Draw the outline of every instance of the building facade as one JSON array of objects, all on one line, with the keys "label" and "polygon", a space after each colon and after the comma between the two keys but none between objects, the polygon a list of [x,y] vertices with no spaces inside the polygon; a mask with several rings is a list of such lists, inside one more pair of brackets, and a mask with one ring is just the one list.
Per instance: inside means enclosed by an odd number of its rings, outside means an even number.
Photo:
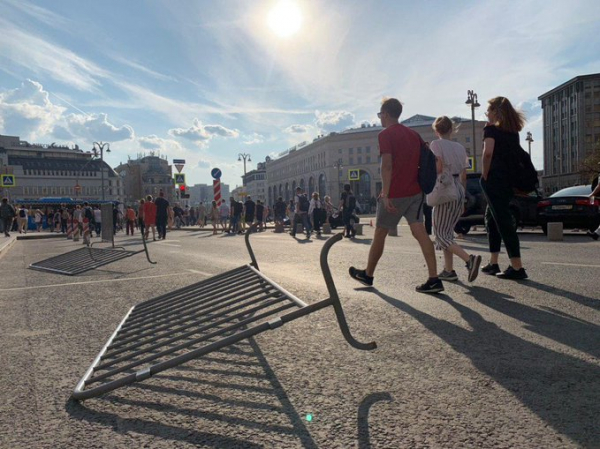
[{"label": "building facade", "polygon": [[539,98],[543,111],[543,129],[544,173],[543,180],[545,193],[551,193],[565,187],[587,183],[579,172],[581,162],[596,149],[600,151],[600,73],[576,77],[543,94]]},{"label": "building facade", "polygon": [[250,196],[254,201],[259,200],[264,203],[267,201],[267,192],[266,169],[266,165],[269,160],[267,157],[267,162],[258,163],[257,168],[248,172],[242,177],[245,188],[244,192],[246,196]]},{"label": "building facade", "polygon": [[[349,182],[361,207],[368,211],[374,209],[374,202],[382,188],[378,142],[378,135],[383,128],[377,125],[363,125],[359,128],[349,129],[339,133],[333,132],[326,136],[319,136],[310,143],[302,143],[283,152],[275,159],[269,159],[266,163],[267,187],[267,202],[272,206],[279,196],[286,201],[292,198],[297,185],[308,193],[319,192],[321,198],[328,194],[336,207],[344,184]],[[476,162],[472,172],[477,171],[481,158],[484,121],[475,121],[476,145],[472,144],[473,122],[467,119],[453,118],[459,125],[452,139],[465,146],[468,156],[473,157],[474,147],[476,151]],[[416,115],[401,123],[417,131],[425,141],[431,141],[437,138],[431,127],[436,117]],[[358,180],[350,180],[350,172],[358,174]]]},{"label": "building facade", "polygon": [[126,163],[122,163],[115,168],[123,182],[124,188],[124,202],[132,205],[148,195],[157,196],[162,189],[166,198],[169,202],[173,201],[174,187],[172,172],[172,167],[165,158],[160,157],[151,152],[150,154],[145,156],[140,154],[135,160],[129,159]]},{"label": "building facade", "polygon": [[3,195],[9,196],[12,200],[22,200],[26,201],[52,197],[57,198],[69,197],[75,199],[95,201],[99,200],[122,201],[124,193],[121,179],[113,169],[104,161],[96,158],[92,152],[85,152],[76,147],[58,146],[54,144],[31,144],[22,140],[17,136],[8,136],[0,135],[0,158],[2,162],[2,173],[14,174],[16,182],[14,187],[4,189]]},{"label": "building facade", "polygon": [[[198,206],[201,201],[204,204],[213,202],[214,196],[214,189],[213,185],[203,184],[196,184],[192,186],[188,186],[187,191],[190,195],[189,204],[193,206]],[[221,182],[221,198],[229,201],[230,192],[229,185]]]}]

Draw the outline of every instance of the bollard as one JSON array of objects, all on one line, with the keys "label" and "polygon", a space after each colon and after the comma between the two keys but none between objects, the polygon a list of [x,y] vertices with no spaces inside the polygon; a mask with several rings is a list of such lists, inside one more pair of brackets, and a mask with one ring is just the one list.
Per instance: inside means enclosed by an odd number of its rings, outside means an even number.
[{"label": "bollard", "polygon": [[322,226],[322,233],[325,234],[331,234],[332,232],[331,227],[329,223],[324,223]]},{"label": "bollard", "polygon": [[395,236],[397,237],[399,235],[398,228],[397,226],[388,231],[388,236]]},{"label": "bollard", "polygon": [[275,226],[274,232],[277,233],[282,233],[284,232],[284,228],[283,224],[279,223],[276,223]]},{"label": "bollard", "polygon": [[547,224],[547,237],[549,241],[563,241],[563,222],[551,222]]},{"label": "bollard", "polygon": [[363,232],[363,227],[364,225],[362,223],[358,223],[354,225],[354,230],[355,228],[356,235],[364,235]]}]

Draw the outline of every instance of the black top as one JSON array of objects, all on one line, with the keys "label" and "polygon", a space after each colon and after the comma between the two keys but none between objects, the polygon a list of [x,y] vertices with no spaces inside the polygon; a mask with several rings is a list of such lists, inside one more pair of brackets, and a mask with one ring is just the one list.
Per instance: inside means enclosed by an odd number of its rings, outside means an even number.
[{"label": "black top", "polygon": [[514,152],[514,150],[520,148],[519,134],[505,131],[493,125],[488,125],[484,127],[484,138],[491,138],[495,141],[492,159],[487,181],[495,183],[506,184],[510,184],[511,164],[511,156]]},{"label": "black top", "polygon": [[261,221],[263,217],[264,207],[262,204],[257,204],[256,207],[256,216],[257,220]]},{"label": "black top", "polygon": [[162,197],[159,197],[154,200],[157,210],[157,215],[163,216],[167,216],[168,209],[169,205],[169,203],[166,199]]},{"label": "black top", "polygon": [[254,201],[250,200],[248,200],[244,203],[246,210],[246,215],[254,215],[255,209],[255,205]]}]

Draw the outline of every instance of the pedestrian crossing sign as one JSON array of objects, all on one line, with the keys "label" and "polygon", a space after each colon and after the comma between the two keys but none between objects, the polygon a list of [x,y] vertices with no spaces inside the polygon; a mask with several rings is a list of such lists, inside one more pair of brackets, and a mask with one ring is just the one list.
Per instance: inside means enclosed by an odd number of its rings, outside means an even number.
[{"label": "pedestrian crossing sign", "polygon": [[351,181],[359,181],[360,179],[360,170],[356,169],[349,169],[348,174],[348,180]]},{"label": "pedestrian crossing sign", "polygon": [[1,181],[0,186],[3,187],[16,187],[15,176],[11,174],[2,174],[0,179]]},{"label": "pedestrian crossing sign", "polygon": [[185,174],[181,173],[179,173],[174,176],[175,184],[183,185],[187,184],[185,182]]},{"label": "pedestrian crossing sign", "polygon": [[474,158],[472,157],[467,157],[467,161],[468,165],[466,169],[469,172],[473,172],[475,171],[474,162]]}]

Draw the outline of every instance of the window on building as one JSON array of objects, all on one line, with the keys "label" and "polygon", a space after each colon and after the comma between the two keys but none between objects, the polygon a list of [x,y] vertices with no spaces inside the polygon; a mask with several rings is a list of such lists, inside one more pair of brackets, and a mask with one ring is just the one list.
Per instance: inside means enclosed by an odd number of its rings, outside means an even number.
[{"label": "window on building", "polygon": [[369,153],[371,152],[371,148],[370,146],[366,146],[365,151],[367,152],[365,153]]},{"label": "window on building", "polygon": [[340,148],[338,151],[339,154],[342,154],[343,153],[343,149]]},{"label": "window on building", "polygon": [[465,142],[469,143],[471,142],[471,138],[467,136],[465,139]]},{"label": "window on building", "polygon": [[362,156],[357,156],[357,164],[362,164]]},{"label": "window on building", "polygon": [[353,158],[354,157],[349,157],[349,165],[354,165]]},{"label": "window on building", "polygon": [[357,154],[361,154],[362,153],[362,149],[361,147],[357,147]]},{"label": "window on building", "polygon": [[371,156],[367,155],[366,157],[366,161],[367,165],[369,163],[371,163]]}]

